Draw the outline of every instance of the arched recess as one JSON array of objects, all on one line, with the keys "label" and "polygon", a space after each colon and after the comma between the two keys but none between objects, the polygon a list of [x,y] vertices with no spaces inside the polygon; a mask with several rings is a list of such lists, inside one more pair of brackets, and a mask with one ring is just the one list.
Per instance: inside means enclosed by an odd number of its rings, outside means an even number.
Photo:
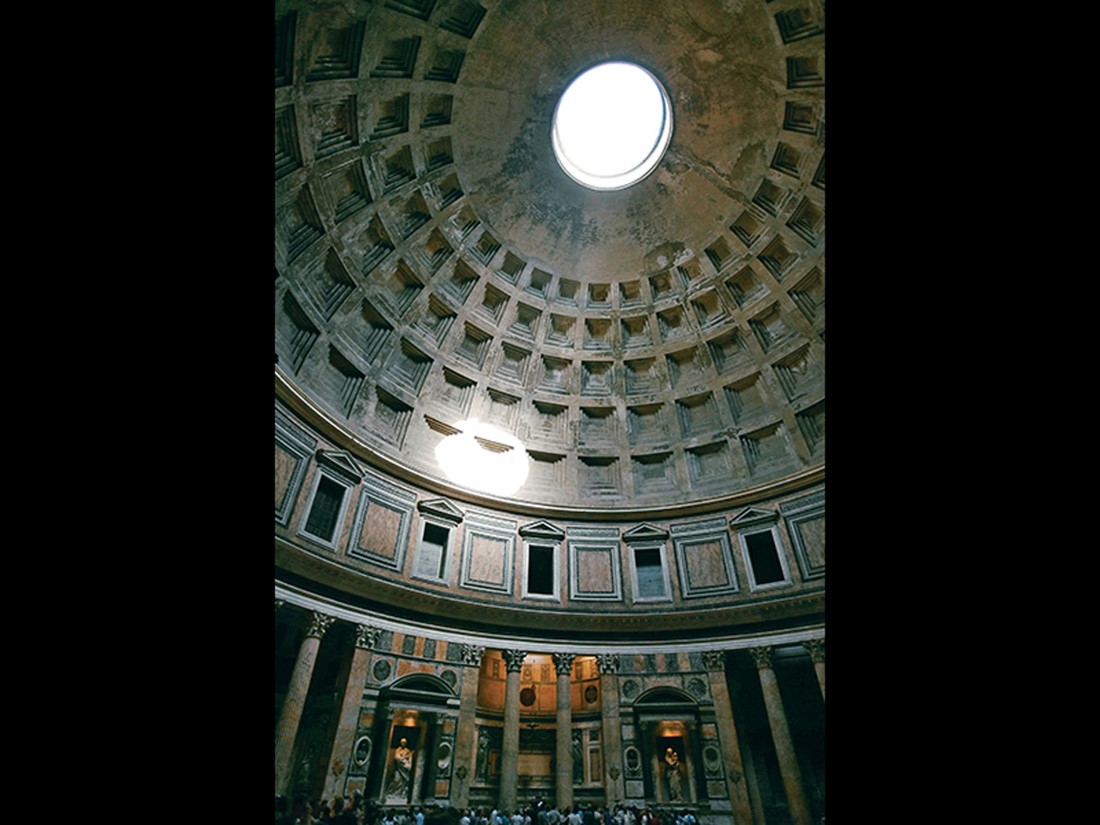
[{"label": "arched recess", "polygon": [[460,699],[447,682],[431,674],[417,673],[400,678],[379,693],[378,746],[374,747],[371,793],[379,804],[401,806],[447,802],[449,798]]},{"label": "arched recess", "polygon": [[651,689],[638,697],[633,706],[636,725],[641,733],[639,744],[641,749],[640,758],[646,800],[661,804],[694,804],[706,798],[706,784],[704,775],[701,730],[702,710],[694,697],[676,688],[664,686]]}]

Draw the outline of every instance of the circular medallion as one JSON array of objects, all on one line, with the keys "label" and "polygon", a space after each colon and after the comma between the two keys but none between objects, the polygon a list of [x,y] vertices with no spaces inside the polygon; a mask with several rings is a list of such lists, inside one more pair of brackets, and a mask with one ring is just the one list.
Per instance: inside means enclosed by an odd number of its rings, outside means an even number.
[{"label": "circular medallion", "polygon": [[598,695],[598,691],[595,685],[590,685],[585,688],[584,695],[586,703],[591,704],[597,701]]},{"label": "circular medallion", "polygon": [[622,692],[625,697],[629,699],[635,697],[639,691],[639,684],[633,680],[627,680],[622,687]]},{"label": "circular medallion", "polygon": [[455,672],[451,670],[445,670],[440,674],[440,678],[449,686],[453,689],[457,681],[457,677]]},{"label": "circular medallion", "polygon": [[536,698],[536,694],[534,689],[530,687],[525,687],[520,692],[520,701],[523,706],[528,707],[534,705]]},{"label": "circular medallion", "polygon": [[387,679],[391,673],[392,667],[389,661],[383,660],[378,660],[373,667],[373,676],[378,681],[383,681]]}]

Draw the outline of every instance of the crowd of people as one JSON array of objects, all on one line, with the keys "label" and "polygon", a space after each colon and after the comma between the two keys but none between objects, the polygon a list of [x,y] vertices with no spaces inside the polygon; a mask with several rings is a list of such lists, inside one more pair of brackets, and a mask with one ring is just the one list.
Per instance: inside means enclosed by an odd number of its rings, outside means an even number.
[{"label": "crowd of people", "polygon": [[572,808],[566,807],[560,810],[552,804],[541,801],[527,807],[510,812],[498,809],[473,808],[466,810],[443,806],[403,808],[381,807],[356,792],[352,797],[310,801],[306,795],[297,795],[289,800],[281,795],[276,795],[275,825],[699,825],[695,816],[689,809],[644,807],[617,805],[613,808],[581,804]]}]

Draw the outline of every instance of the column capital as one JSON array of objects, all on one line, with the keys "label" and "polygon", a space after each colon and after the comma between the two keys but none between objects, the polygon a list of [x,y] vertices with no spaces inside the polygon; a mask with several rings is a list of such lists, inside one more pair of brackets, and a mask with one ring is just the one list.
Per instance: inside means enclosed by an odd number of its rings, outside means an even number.
[{"label": "column capital", "polygon": [[314,637],[321,639],[332,624],[336,621],[335,617],[313,610],[311,623],[306,634],[307,637]]},{"label": "column capital", "polygon": [[803,642],[803,646],[805,647],[814,663],[825,662],[825,638],[815,638]]},{"label": "column capital", "polygon": [[358,624],[356,631],[356,639],[355,644],[357,648],[371,650],[378,641],[382,634],[382,629],[374,626],[363,624]]},{"label": "column capital", "polygon": [[526,651],[511,649],[502,650],[502,654],[506,664],[506,668],[507,672],[519,672],[522,667],[523,661],[527,654]]},{"label": "column capital", "polygon": [[552,652],[551,654],[557,675],[568,675],[571,671],[573,662],[577,654],[573,653],[559,652]]},{"label": "column capital", "polygon": [[757,669],[772,669],[772,659],[774,648],[770,646],[761,646],[748,649],[753,658]]},{"label": "column capital", "polygon": [[704,664],[708,671],[724,671],[726,664],[726,658],[725,651],[721,650],[702,651],[702,657]]},{"label": "column capital", "polygon": [[596,654],[596,660],[598,669],[601,674],[612,674],[617,673],[619,666],[619,659],[618,654]]},{"label": "column capital", "polygon": [[461,644],[461,656],[464,665],[476,667],[480,666],[485,649],[484,647],[466,643]]}]

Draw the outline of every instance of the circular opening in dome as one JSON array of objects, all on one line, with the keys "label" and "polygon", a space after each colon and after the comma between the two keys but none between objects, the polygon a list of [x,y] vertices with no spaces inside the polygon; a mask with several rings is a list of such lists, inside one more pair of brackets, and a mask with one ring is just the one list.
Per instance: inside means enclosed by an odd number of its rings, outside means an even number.
[{"label": "circular opening in dome", "polygon": [[668,146],[672,131],[672,117],[669,97],[655,77],[640,66],[624,62],[608,62],[590,68],[573,80],[559,100],[553,117],[552,144],[558,163],[571,178],[590,189],[615,190],[630,186],[645,177],[656,167]]}]

